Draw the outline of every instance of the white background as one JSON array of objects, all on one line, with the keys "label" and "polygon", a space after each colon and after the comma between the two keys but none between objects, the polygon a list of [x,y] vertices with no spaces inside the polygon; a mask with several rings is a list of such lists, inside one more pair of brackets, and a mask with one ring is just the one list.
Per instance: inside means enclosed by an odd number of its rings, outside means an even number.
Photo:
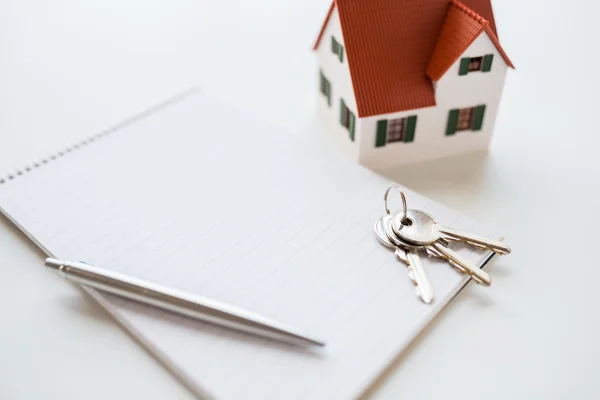
[{"label": "white background", "polygon": [[[599,10],[593,1],[505,0],[494,2],[500,38],[518,69],[509,73],[490,153],[384,171],[386,175],[472,217],[499,226],[514,252],[488,267],[495,283],[489,288],[470,286],[402,358],[373,395],[377,399],[515,399],[599,399],[600,324],[596,230],[599,222],[600,138],[597,107],[600,27],[596,20]],[[0,0],[0,170],[11,171],[61,145],[104,129],[194,84],[289,131],[301,134],[318,125],[316,117],[317,66],[310,48],[329,5],[327,0],[231,0],[222,2],[193,0],[58,0],[54,1]],[[103,399],[107,398],[190,399],[191,395],[123,332],[107,315],[77,290],[43,268],[43,255],[2,217],[0,227],[0,399]]]}]

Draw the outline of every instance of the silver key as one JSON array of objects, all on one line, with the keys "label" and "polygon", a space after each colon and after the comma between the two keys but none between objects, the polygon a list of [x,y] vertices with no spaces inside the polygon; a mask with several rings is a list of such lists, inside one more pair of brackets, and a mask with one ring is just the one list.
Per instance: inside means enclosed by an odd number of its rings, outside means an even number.
[{"label": "silver key", "polygon": [[[449,264],[460,272],[466,274],[478,283],[488,286],[491,284],[491,278],[488,273],[479,268],[467,259],[456,252],[449,248],[443,239],[424,245],[411,243],[395,233],[394,225],[394,216],[390,221],[387,230],[388,237],[395,245],[411,248],[423,248],[429,255],[442,258],[448,262]],[[419,219],[414,218],[411,226],[416,229],[419,225]],[[409,209],[409,215],[412,215]],[[406,227],[405,225],[402,229]]]},{"label": "silver key", "polygon": [[425,250],[427,254],[433,257],[439,257],[447,261],[449,264],[460,272],[468,275],[479,284],[483,284],[489,286],[491,283],[491,279],[488,274],[475,266],[459,254],[448,248],[448,244],[443,239],[433,245],[424,246],[422,245],[417,245],[404,241],[396,235],[392,228],[392,223],[391,219],[388,219],[388,223],[384,227],[386,230],[387,238],[397,246],[402,248],[414,250]]},{"label": "silver key", "polygon": [[470,276],[475,281],[480,284],[487,286],[491,285],[492,280],[488,273],[478,267],[469,260],[448,247],[446,244],[440,242],[436,242],[425,247],[428,253],[428,254],[445,259],[452,266],[459,271]]},{"label": "silver key", "polygon": [[[419,210],[407,209],[405,218],[404,212],[399,212],[394,215],[392,227],[397,236],[405,241],[425,246],[433,244],[442,240],[449,242],[463,242],[480,249],[488,250],[501,255],[509,254],[511,251],[510,247],[499,241],[492,240],[465,232],[455,230],[439,224],[435,218],[429,214]],[[411,224],[406,224],[407,220]]]},{"label": "silver key", "polygon": [[391,242],[386,233],[385,226],[391,223],[392,215],[386,215],[376,221],[374,227],[375,232],[378,239],[384,246],[395,249],[395,253],[398,258],[405,263],[409,270],[409,277],[416,286],[417,294],[425,304],[429,304],[434,300],[434,291],[423,267],[422,261],[418,253],[416,248],[400,247]]}]

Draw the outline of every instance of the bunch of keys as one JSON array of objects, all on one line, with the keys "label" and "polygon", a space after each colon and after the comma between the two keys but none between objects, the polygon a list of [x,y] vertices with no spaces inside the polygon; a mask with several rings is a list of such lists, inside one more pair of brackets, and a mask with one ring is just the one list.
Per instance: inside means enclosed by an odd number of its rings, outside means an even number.
[{"label": "bunch of keys", "polygon": [[[375,233],[378,239],[384,246],[395,249],[395,255],[408,267],[410,280],[415,284],[417,294],[423,302],[430,304],[434,298],[434,292],[423,266],[419,251],[424,251],[430,256],[439,257],[445,260],[454,268],[470,277],[476,282],[488,286],[492,283],[488,273],[479,268],[470,261],[448,247],[451,242],[462,242],[480,249],[488,250],[500,255],[509,254],[511,250],[504,243],[446,227],[438,223],[436,219],[428,213],[418,210],[408,209],[405,195],[399,186],[394,185],[388,188],[384,195],[384,203],[386,214],[376,221],[374,227]],[[398,191],[402,200],[402,210],[394,214],[390,213],[387,200],[389,192],[394,189]]]}]

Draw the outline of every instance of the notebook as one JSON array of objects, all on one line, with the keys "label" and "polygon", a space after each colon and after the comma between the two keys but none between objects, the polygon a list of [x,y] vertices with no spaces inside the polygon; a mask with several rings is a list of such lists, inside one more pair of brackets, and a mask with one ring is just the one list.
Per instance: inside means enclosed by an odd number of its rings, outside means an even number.
[{"label": "notebook", "polygon": [[[374,238],[373,223],[383,212],[382,196],[391,181],[349,160],[317,135],[295,136],[273,129],[253,117],[195,91],[170,101],[109,131],[103,132],[3,178],[0,187],[1,212],[50,256],[82,261],[242,307],[305,330],[328,342],[324,349],[301,348],[206,324],[88,289],[89,294],[198,397],[222,399],[347,399],[359,397],[433,318],[469,281],[439,259],[424,257],[424,265],[437,294],[433,306],[419,302],[405,266]],[[485,236],[500,237],[493,230],[405,188],[409,206],[430,212],[446,225]],[[482,267],[492,254],[456,244],[453,248]]]}]

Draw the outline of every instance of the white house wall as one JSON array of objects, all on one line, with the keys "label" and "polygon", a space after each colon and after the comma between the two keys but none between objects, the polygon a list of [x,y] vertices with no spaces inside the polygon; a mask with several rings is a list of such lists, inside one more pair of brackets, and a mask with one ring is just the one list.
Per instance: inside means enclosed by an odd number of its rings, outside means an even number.
[{"label": "white house wall", "polygon": [[[319,76],[317,76],[318,108],[322,118],[327,125],[327,130],[337,144],[348,156],[357,161],[359,153],[358,143],[360,139],[360,124],[347,58],[346,48],[342,33],[337,7],[335,7],[326,27],[317,50],[317,56],[320,69],[331,84],[331,106],[328,105],[326,97],[318,91]],[[340,124],[340,98],[344,99],[345,104],[356,117],[355,136],[355,141],[351,142],[348,130]],[[338,56],[331,51],[331,35],[344,47],[343,62],[340,62]]]},{"label": "white house wall", "polygon": [[[508,66],[486,33],[482,32],[479,36],[434,86],[436,91],[436,106],[404,112],[361,118],[357,126],[357,140],[360,144],[359,162],[371,168],[383,168],[389,166],[418,161],[422,161],[476,151],[483,150],[489,146]],[[409,143],[400,142],[387,144],[382,147],[375,147],[377,120],[400,118],[415,114],[417,118],[414,141]],[[454,135],[446,136],[446,130],[449,110],[459,108],[472,107],[482,104],[486,105],[482,128],[478,131],[457,131]],[[487,72],[471,72],[463,76],[459,76],[460,58],[465,57],[479,57],[487,54],[494,54],[491,71]]]}]

